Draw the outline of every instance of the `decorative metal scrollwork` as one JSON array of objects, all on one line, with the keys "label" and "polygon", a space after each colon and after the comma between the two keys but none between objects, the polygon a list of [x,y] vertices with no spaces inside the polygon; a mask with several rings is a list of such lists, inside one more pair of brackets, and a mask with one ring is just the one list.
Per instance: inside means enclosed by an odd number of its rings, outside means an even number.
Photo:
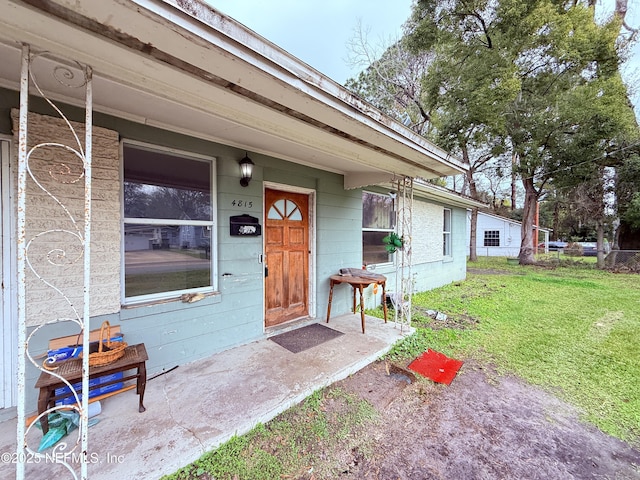
[{"label": "decorative metal scrollwork", "polygon": [[412,270],[413,263],[412,259],[413,193],[413,179],[409,177],[396,179],[397,200],[396,211],[396,227],[397,233],[403,240],[403,247],[395,256],[396,287],[394,316],[396,324],[400,325],[401,333],[410,332],[412,313],[412,301],[415,279]]},{"label": "decorative metal scrollwork", "polygon": [[[77,68],[58,64],[52,66],[53,59],[45,53],[31,54],[29,45],[23,45],[20,114],[18,182],[18,309],[19,337],[17,459],[31,458],[42,464],[53,463],[61,464],[77,479],[77,463],[80,463],[80,478],[87,478],[87,455],[88,399],[81,397],[70,382],[57,373],[54,361],[49,358],[42,359],[28,350],[33,338],[50,325],[62,322],[74,322],[82,336],[83,349],[88,350],[91,204],[91,165],[92,69],[76,63]],[[57,378],[71,389],[75,404],[49,406],[25,427],[25,389],[26,359],[40,371]],[[42,59],[44,66],[51,66],[53,78],[65,88],[85,88],[85,108],[84,143],[70,120],[42,89],[35,77],[33,66],[36,59]],[[46,454],[29,446],[30,433],[42,418],[63,409],[77,412],[80,419],[77,438],[74,443],[60,442]],[[29,147],[29,91],[31,85],[50,106],[66,126],[73,140],[70,144],[54,141],[44,141]],[[62,305],[60,310],[68,312],[35,325],[28,325],[26,301],[29,291],[36,284],[44,285]],[[54,227],[35,231],[30,222],[28,202],[31,197],[41,198],[43,194],[60,213],[60,218],[44,219],[45,223],[56,223]],[[67,273],[72,267],[78,269],[82,261],[82,281],[70,286],[68,276],[55,275],[55,268]],[[83,362],[83,391],[88,389],[88,357]],[[17,479],[22,480],[25,475],[25,462],[17,462]],[[82,208],[70,198],[83,198]],[[83,190],[70,195],[70,187]],[[80,307],[76,305],[78,298],[82,298]],[[55,192],[56,185],[65,187]],[[28,327],[34,328],[27,336]]]}]

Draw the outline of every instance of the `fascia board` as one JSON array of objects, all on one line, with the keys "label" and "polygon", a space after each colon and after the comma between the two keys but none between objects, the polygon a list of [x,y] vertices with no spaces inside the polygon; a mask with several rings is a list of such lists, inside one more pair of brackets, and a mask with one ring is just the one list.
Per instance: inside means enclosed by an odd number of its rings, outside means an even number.
[{"label": "fascia board", "polygon": [[[116,2],[86,2],[77,6],[76,2],[34,2],[67,9],[97,22],[104,22],[104,26],[118,32],[135,31],[141,46],[150,45],[163,55],[178,59],[183,63],[196,66],[206,72],[222,72],[229,81],[241,79],[238,87],[249,90],[293,110],[316,120],[357,139],[375,139],[373,147],[390,152],[401,162],[406,159],[412,171],[424,167],[430,177],[463,172],[465,167],[458,161],[398,123],[391,121],[327,78],[273,46],[236,22],[208,8],[203,8],[219,19],[217,27],[226,29],[223,36],[211,26],[178,9],[175,3],[153,0],[120,1]],[[300,71],[307,72],[306,78],[302,78]],[[293,66],[297,67],[297,74],[292,74]],[[281,64],[274,63],[273,58],[281,60]],[[251,44],[255,50],[246,47]],[[199,2],[180,2],[194,4]],[[264,55],[267,50],[270,57]],[[247,64],[255,68],[248,69]]]},{"label": "fascia board", "polygon": [[445,204],[465,208],[486,208],[488,205],[484,203],[448,190],[443,189],[435,185],[431,185],[421,182],[414,182],[414,194],[430,200],[438,201]]},{"label": "fascia board", "polygon": [[[422,150],[421,154],[445,163],[451,163],[464,169],[463,163],[398,122],[394,121],[338,84],[239,23],[212,8],[197,1],[176,1],[132,0],[164,18],[169,18],[181,27],[209,43],[216,44],[226,52],[250,64],[260,71],[267,73],[267,78],[250,77],[243,85],[257,92],[268,93],[268,80],[285,83],[286,95],[278,99],[291,108],[301,112],[310,106],[309,99],[319,102],[319,106],[312,106],[314,117],[326,122],[338,122],[337,128],[344,129],[365,126],[383,133],[388,138],[403,143],[411,143],[413,148]],[[169,4],[187,13],[188,17],[179,17],[166,6]],[[230,78],[238,78],[243,71],[232,72],[232,66],[239,67],[238,62],[229,66]],[[175,43],[168,41],[164,48],[170,49]],[[224,35],[212,35],[212,28]],[[292,95],[291,86],[298,95]],[[326,112],[318,107],[325,106]],[[188,59],[195,62],[196,58]],[[335,112],[340,114],[337,118]]]},{"label": "fascia board", "polygon": [[[172,22],[197,23],[194,19],[176,10],[162,13],[166,18],[152,12],[130,11],[136,4],[169,7],[166,2],[153,1],[137,2],[123,0],[119,2],[90,2],[79,4],[79,15],[87,15],[93,19],[107,14],[111,20],[124,18],[137,24],[139,32],[146,32],[145,41],[162,43],[171,55],[183,54],[182,62],[198,64],[208,71],[224,71],[226,75],[236,75],[253,88],[269,85],[278,91],[268,92],[271,99],[298,98],[305,94],[305,106],[313,119],[328,113],[334,122],[344,121],[357,138],[345,138],[338,133],[329,131],[318,133],[316,125],[303,127],[299,118],[258,103],[220,86],[214,87],[203,78],[196,79],[173,65],[165,64],[132,49],[114,48],[114,41],[84,31],[80,39],[78,28],[67,22],[60,22],[52,29],[52,19],[33,9],[26,19],[17,14],[4,17],[15,21],[16,35],[21,41],[29,41],[92,65],[112,78],[166,99],[179,100],[195,108],[207,108],[239,124],[268,131],[284,139],[310,143],[324,152],[343,155],[351,161],[365,166],[412,177],[425,176],[432,177],[459,173],[463,170],[454,162],[444,162],[432,153],[433,146],[419,136],[414,143],[402,137],[399,141],[376,129],[369,116],[357,111],[359,118],[351,118],[322,100],[312,99],[306,94],[317,90],[302,90],[285,82],[286,89],[282,90],[283,79],[275,75],[284,70],[271,62],[259,68],[249,68],[243,63],[248,59],[253,62],[264,61],[264,57],[254,58],[246,54],[247,49],[234,40],[221,55],[218,45],[208,43],[194,33],[190,36]],[[75,2],[43,2],[49,5],[76,8]],[[244,48],[244,57],[236,57],[231,45],[237,50]],[[359,148],[356,144],[358,138],[367,138]],[[125,29],[132,26],[125,22],[117,28]],[[16,6],[18,2],[4,0],[10,6]],[[326,77],[318,76],[318,80],[331,83]],[[280,51],[283,58],[293,58]]]}]

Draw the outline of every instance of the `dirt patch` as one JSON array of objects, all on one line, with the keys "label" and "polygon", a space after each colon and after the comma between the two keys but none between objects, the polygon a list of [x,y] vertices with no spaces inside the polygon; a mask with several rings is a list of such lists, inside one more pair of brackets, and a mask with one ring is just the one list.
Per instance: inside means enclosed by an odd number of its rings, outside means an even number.
[{"label": "dirt patch", "polygon": [[466,329],[475,328],[480,321],[466,314],[446,314],[425,309],[420,307],[414,306],[413,309],[413,319],[423,327],[427,327],[433,330],[452,329],[464,330]]},{"label": "dirt patch", "polygon": [[[450,386],[440,385],[422,378],[416,381],[401,367],[375,362],[361,371],[334,385],[369,401],[380,414],[377,422],[367,428],[363,444],[373,439],[373,448],[353,448],[341,478],[381,479],[640,479],[640,450],[605,434],[594,427],[579,421],[579,411],[546,392],[511,376],[499,376],[493,371],[473,362],[466,362]],[[339,458],[348,452],[324,452],[324,458]],[[321,478],[312,474],[309,478]]]},{"label": "dirt patch", "polygon": [[384,411],[393,401],[400,397],[406,387],[416,381],[416,375],[412,372],[408,370],[386,362],[377,361],[344,380],[336,383],[331,387],[338,387],[367,401],[371,404],[380,412]]}]

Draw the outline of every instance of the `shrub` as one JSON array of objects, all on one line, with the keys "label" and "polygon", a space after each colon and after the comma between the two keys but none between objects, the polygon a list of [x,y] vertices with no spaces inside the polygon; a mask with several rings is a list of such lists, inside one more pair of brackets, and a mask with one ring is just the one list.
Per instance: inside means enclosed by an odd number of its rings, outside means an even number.
[{"label": "shrub", "polygon": [[570,242],[564,249],[564,253],[565,255],[577,257],[578,256],[583,256],[583,246],[578,243],[574,242]]}]

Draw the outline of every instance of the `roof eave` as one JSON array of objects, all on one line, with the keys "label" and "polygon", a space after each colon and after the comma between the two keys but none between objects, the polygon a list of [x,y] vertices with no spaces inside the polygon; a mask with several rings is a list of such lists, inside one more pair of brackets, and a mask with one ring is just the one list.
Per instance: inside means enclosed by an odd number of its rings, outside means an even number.
[{"label": "roof eave", "polygon": [[[265,128],[264,133],[279,136],[281,142],[302,141],[318,152],[317,167],[330,155],[345,160],[345,184],[357,185],[375,173],[382,179],[395,175],[430,178],[446,176],[464,172],[467,168],[464,164],[397,122],[390,119],[339,85],[235,21],[197,0],[119,0],[115,2],[74,2],[70,0],[3,0],[8,5],[23,6],[63,23],[66,29],[75,28],[111,49],[109,59],[95,53],[97,42],[92,42],[93,47],[86,46],[78,39],[74,42],[44,26],[45,18],[39,18],[38,31],[34,24],[14,23],[15,32],[24,32],[24,38],[38,38],[37,44],[65,54],[76,53],[88,63],[102,64],[102,70],[124,84],[145,88],[145,78],[148,92],[170,100],[182,101],[194,108],[212,108],[211,93],[218,89],[227,99],[223,107],[229,106],[231,97],[243,98],[236,105],[254,106],[253,124],[241,124],[253,128]],[[183,99],[174,97],[181,92],[175,85],[179,73],[192,90],[182,92]],[[119,64],[118,48],[130,56],[129,66]],[[165,84],[152,77],[153,72],[170,73]],[[251,111],[244,109],[242,119],[231,118],[240,124],[251,117]],[[138,70],[131,66],[136,63],[134,56],[140,57]],[[202,102],[198,104],[198,95],[202,95]],[[283,159],[287,152],[278,152]],[[299,133],[297,141],[292,133]]]}]

